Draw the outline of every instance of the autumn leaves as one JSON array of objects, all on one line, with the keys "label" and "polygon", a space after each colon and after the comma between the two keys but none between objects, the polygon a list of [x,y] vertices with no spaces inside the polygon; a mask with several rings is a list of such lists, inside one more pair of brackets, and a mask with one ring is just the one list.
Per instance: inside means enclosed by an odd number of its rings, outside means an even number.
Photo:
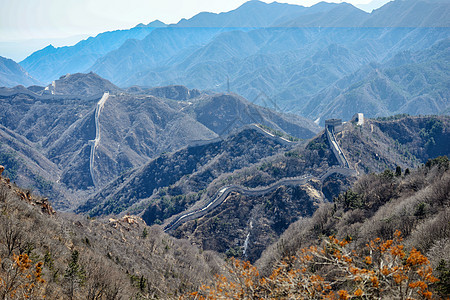
[{"label": "autumn leaves", "polygon": [[383,241],[379,238],[369,241],[364,249],[352,250],[350,238],[339,240],[333,236],[324,240],[320,247],[313,246],[299,250],[297,255],[286,258],[279,263],[269,276],[260,276],[256,267],[247,262],[231,259],[228,264],[228,272],[224,275],[217,276],[216,280],[212,286],[204,286],[198,291],[191,294],[186,298],[197,299],[377,299],[381,298],[402,299],[431,299],[433,294],[429,286],[439,280],[433,276],[429,260],[417,250],[413,248],[408,252],[403,244],[400,232],[396,231],[392,239]]}]

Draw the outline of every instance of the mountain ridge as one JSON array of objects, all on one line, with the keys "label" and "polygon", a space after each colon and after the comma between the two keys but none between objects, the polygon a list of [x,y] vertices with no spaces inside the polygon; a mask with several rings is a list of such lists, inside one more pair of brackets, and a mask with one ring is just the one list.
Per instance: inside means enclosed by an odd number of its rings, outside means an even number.
[{"label": "mountain ridge", "polygon": [[350,118],[351,114],[345,112],[348,108],[357,106],[361,112],[370,117],[385,116],[392,114],[405,113],[415,115],[423,113],[430,114],[440,114],[448,110],[449,92],[445,82],[449,82],[450,71],[444,63],[449,54],[449,38],[438,42],[428,49],[416,51],[407,50],[399,52],[381,65],[372,64],[341,80],[345,87],[340,87],[340,82],[333,86],[323,90],[310,100],[303,112],[312,119],[320,118],[322,124],[326,118],[338,117]]},{"label": "mountain ridge", "polygon": [[[321,3],[308,7],[277,3],[268,4],[260,1],[250,1],[229,12],[217,14],[207,13],[201,13],[188,20],[183,20],[176,24],[172,24],[167,28],[177,28],[186,32],[186,28],[216,28],[218,33],[225,30],[229,31],[233,28],[247,31],[256,28],[275,26],[288,26],[300,28],[304,26],[334,27],[396,27],[437,26],[450,27],[444,16],[449,9],[445,3],[436,2],[439,7],[432,9],[424,9],[418,3],[408,11],[402,1],[398,0],[389,3],[373,12],[368,14],[347,3],[335,4]],[[139,42],[154,31],[162,30],[165,25],[154,20],[155,27],[140,26],[127,30],[106,32],[82,41],[72,47],[53,48],[49,46],[34,53],[20,63],[32,76],[44,82],[49,82],[65,74],[90,71],[97,72],[104,77],[111,79],[121,73],[116,69],[113,73],[99,70],[98,64],[105,61],[105,56],[123,46],[129,50],[132,45],[125,45],[127,40],[135,40],[136,47],[144,47]],[[381,22],[388,15],[400,16],[405,17],[387,24]],[[128,60],[133,56],[137,55],[148,64],[151,60],[144,53],[128,55]],[[398,11],[407,11],[404,15]],[[212,36],[202,42],[211,40]],[[250,24],[254,19],[256,23]],[[153,56],[155,54],[151,53],[147,55]],[[158,64],[164,64],[161,60]],[[191,42],[191,46],[196,44]],[[138,72],[142,68],[137,68]],[[112,80],[117,84],[117,80]],[[393,20],[397,18],[389,18]]]}]

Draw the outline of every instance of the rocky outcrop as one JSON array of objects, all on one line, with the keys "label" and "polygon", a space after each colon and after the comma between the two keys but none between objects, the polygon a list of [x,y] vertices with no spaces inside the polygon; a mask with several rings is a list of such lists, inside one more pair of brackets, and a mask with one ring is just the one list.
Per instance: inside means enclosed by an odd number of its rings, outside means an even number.
[{"label": "rocky outcrop", "polygon": [[109,218],[109,225],[114,228],[123,228],[128,231],[132,230],[130,229],[142,226],[141,227],[145,225],[145,222],[139,217],[131,215],[126,215],[121,218],[117,219],[113,218]]},{"label": "rocky outcrop", "polygon": [[41,211],[46,214],[51,215],[56,213],[49,202],[48,198],[44,198],[34,195],[28,190],[23,190],[19,188],[14,184],[11,184],[10,179],[1,176],[1,175],[5,169],[4,166],[0,165],[0,185],[3,185],[6,189],[13,190],[18,197],[22,200],[27,202],[33,206],[41,207]]}]

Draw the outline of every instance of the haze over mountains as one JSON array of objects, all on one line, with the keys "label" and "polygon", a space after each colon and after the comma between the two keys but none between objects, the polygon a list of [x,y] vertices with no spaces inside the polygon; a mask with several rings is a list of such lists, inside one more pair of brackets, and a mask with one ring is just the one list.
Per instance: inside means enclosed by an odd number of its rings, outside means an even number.
[{"label": "haze over mountains", "polygon": [[413,51],[409,50],[400,51],[393,57],[381,64],[372,63],[351,74],[344,77],[315,95],[309,98],[307,105],[302,108],[294,108],[301,114],[313,119],[320,118],[321,121],[331,117],[341,117],[348,120],[352,115],[352,107],[365,112],[373,112],[377,115],[386,116],[394,114],[405,113],[413,115],[426,114],[448,114],[450,106],[449,100],[450,96],[449,90],[450,78],[449,60],[450,54],[450,39],[446,39],[437,42],[431,47],[424,50]]},{"label": "haze over mountains", "polygon": [[40,82],[33,78],[18,64],[12,60],[0,56],[0,86],[11,87],[17,85],[23,85],[28,86],[36,84]]},{"label": "haze over mountains", "polygon": [[[155,27],[137,26],[128,30],[123,30],[101,33],[95,37],[91,37],[78,43],[73,46],[62,47],[56,48],[50,45],[34,53],[28,58],[21,62],[21,65],[32,72],[33,76],[37,78],[43,82],[48,83],[68,73],[77,73],[77,70],[87,70],[96,60],[109,52],[114,50],[121,46],[127,39],[141,39],[148,35]],[[156,26],[162,26],[158,23],[152,23]]]},{"label": "haze over mountains", "polygon": [[[419,83],[414,92],[409,90],[411,85],[421,81],[414,72],[418,64],[435,64],[437,68],[429,67],[426,76],[430,78],[441,78],[445,83],[449,81],[447,44],[445,40],[449,38],[449,20],[450,6],[447,1],[433,0],[397,0],[388,3],[369,14],[347,3],[321,3],[308,7],[287,4],[250,1],[232,11],[218,14],[205,12],[171,25],[156,21],[146,25],[141,24],[129,30],[107,32],[80,42],[74,46],[55,48],[51,45],[27,57],[20,64],[32,77],[47,84],[65,74],[92,71],[122,88],[135,85],[147,87],[174,85],[183,85],[189,88],[222,92],[228,90],[228,81],[231,90],[256,103],[322,121],[328,117],[349,117],[345,112],[355,105],[368,116],[382,116],[395,113],[418,113],[412,108],[419,98],[430,99],[427,89],[438,89],[441,100],[435,101],[427,113],[439,114],[448,111],[448,90],[445,86],[435,87],[432,82]],[[385,91],[392,89],[399,95],[393,99],[383,100]],[[379,100],[392,102],[381,105],[365,105]],[[384,87],[369,88],[379,81],[385,81]],[[366,88],[356,92],[355,84]],[[405,55],[403,51],[410,51],[412,55]],[[356,95],[357,100],[348,100]],[[25,85],[26,81],[16,81]],[[394,58],[403,57],[401,61]],[[420,62],[416,56],[421,56]]]}]

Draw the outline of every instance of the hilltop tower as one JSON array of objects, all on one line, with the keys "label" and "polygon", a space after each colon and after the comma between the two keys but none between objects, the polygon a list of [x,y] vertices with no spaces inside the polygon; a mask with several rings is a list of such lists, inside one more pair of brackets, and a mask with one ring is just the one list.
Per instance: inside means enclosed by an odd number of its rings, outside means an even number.
[{"label": "hilltop tower", "polygon": [[325,120],[325,128],[330,130],[332,132],[340,132],[342,129],[342,119],[327,119],[329,120]]}]

